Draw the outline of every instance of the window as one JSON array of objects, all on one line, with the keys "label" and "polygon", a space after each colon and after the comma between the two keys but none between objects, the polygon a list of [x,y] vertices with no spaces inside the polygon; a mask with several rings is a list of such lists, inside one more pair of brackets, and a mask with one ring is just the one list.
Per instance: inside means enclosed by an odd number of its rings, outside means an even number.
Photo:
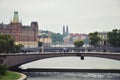
[{"label": "window", "polygon": [[16,29],[16,26],[12,26],[12,29]]}]

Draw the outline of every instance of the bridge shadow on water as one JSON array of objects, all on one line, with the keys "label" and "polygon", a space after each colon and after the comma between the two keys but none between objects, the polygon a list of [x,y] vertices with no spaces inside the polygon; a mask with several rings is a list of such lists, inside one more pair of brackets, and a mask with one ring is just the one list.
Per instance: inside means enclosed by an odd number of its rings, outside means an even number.
[{"label": "bridge shadow on water", "polygon": [[41,68],[32,68],[30,69],[31,68],[24,70],[21,69],[22,72],[82,72],[89,73],[87,72],[92,73],[120,73],[120,70],[110,69],[50,69],[46,68],[48,69],[44,68],[40,69]]}]

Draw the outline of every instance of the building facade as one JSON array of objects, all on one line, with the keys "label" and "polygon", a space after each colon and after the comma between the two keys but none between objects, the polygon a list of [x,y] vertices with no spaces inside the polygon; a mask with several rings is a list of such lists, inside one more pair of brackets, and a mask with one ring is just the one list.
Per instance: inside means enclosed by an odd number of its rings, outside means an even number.
[{"label": "building facade", "polygon": [[26,26],[22,25],[23,24],[19,21],[18,12],[14,12],[14,16],[13,19],[9,24],[5,24],[1,23],[0,26],[0,33],[5,34],[9,34],[10,35],[15,39],[15,43],[17,44],[21,44],[25,46],[37,46],[38,31],[38,23],[36,22],[31,22],[31,25],[30,26]]},{"label": "building facade", "polygon": [[51,46],[52,42],[52,40],[50,36],[46,34],[43,34],[39,32],[38,37],[38,42],[42,42],[42,43],[44,47],[48,47]]},{"label": "building facade", "polygon": [[88,38],[88,35],[86,34],[73,33],[71,33],[67,36],[63,38],[65,39],[62,40],[64,40],[64,44],[74,44],[75,41],[84,41],[84,39]]},{"label": "building facade", "polygon": [[99,44],[100,46],[104,46],[108,45],[107,39],[109,38],[107,36],[108,32],[98,32],[98,36],[99,36],[101,40]]}]

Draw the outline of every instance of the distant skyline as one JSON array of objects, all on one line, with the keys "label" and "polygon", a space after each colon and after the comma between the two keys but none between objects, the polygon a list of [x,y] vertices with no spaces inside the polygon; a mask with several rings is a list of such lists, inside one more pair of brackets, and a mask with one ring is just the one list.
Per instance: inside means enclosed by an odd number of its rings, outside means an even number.
[{"label": "distant skyline", "polygon": [[49,31],[62,33],[63,31],[63,25],[68,25],[70,34],[71,33],[88,33],[98,31],[99,32],[107,31],[111,31],[112,29],[119,28],[120,30],[120,0],[0,0],[0,23],[4,22],[5,24],[9,24],[10,22],[13,18],[14,11],[18,11],[19,13],[19,20],[22,21],[23,26],[24,25],[30,25],[31,21],[37,21],[39,25],[39,29],[42,30],[49,30]]}]

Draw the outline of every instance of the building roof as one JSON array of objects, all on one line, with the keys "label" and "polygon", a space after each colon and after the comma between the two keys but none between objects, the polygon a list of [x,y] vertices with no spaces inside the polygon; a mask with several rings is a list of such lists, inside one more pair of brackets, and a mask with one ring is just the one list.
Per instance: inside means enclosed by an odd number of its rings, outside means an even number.
[{"label": "building roof", "polygon": [[22,26],[22,30],[31,31],[32,31],[32,27],[28,26]]},{"label": "building roof", "polygon": [[5,24],[1,23],[0,26],[0,28],[5,29],[9,29],[9,25],[7,24]]}]

